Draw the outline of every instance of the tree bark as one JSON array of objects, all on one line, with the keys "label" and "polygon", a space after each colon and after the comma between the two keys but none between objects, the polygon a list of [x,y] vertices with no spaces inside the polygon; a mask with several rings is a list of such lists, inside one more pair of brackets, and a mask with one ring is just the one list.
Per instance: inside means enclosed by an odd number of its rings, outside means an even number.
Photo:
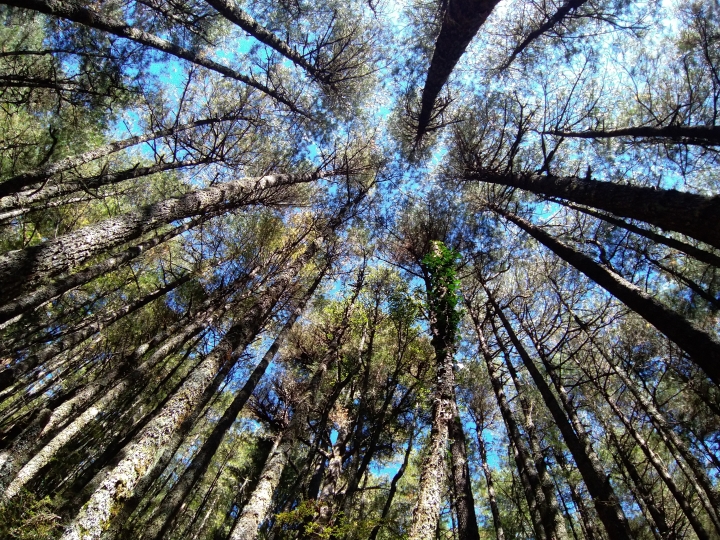
[{"label": "tree bark", "polygon": [[487,288],[485,288],[489,300],[540,393],[559,429],[567,446],[570,451],[594,502],[596,510],[609,536],[615,540],[631,540],[632,536],[625,514],[595,451],[587,437],[581,437],[573,428],[566,414],[541,373],[519,340],[512,326]]},{"label": "tree bark", "polygon": [[[217,216],[218,212],[210,212],[199,216],[128,248],[118,254],[113,255],[94,265],[65,277],[60,278],[47,285],[41,285],[30,292],[15,300],[11,301],[0,307],[0,330],[20,320],[25,314],[64,293],[90,282],[94,279],[113,271],[138,257],[145,252]],[[6,388],[12,381],[8,383],[5,378],[9,375],[3,375],[7,370],[0,372],[0,389]]]},{"label": "tree bark", "polygon": [[546,540],[546,533],[539,506],[544,500],[544,496],[537,473],[528,448],[523,438],[512,410],[506,396],[499,372],[483,335],[480,322],[470,306],[470,314],[475,326],[479,352],[484,359],[488,371],[488,375],[510,440],[516,464],[527,503],[536,540]]},{"label": "tree bark", "polygon": [[264,195],[279,187],[311,182],[337,173],[318,171],[310,174],[271,175],[258,178],[237,180],[192,192],[147,206],[141,210],[131,212],[90,225],[37,246],[9,252],[0,257],[0,283],[5,289],[19,291],[36,285],[40,280],[72,269],[99,253],[137,238],[162,225],[222,208],[230,209],[261,202]]},{"label": "tree bark", "polygon": [[468,45],[500,0],[448,0],[446,8],[431,60],[421,98],[421,108],[419,113],[416,139],[420,140],[425,134],[432,119],[432,115],[436,100],[458,61],[464,53]]},{"label": "tree bark", "polygon": [[197,451],[188,467],[158,507],[155,517],[143,527],[142,538],[146,540],[161,539],[171,530],[183,508],[188,495],[204,474],[227,432],[232,426],[261,379],[298,318],[302,313],[307,303],[312,297],[328,269],[327,264],[316,277],[311,285],[298,302],[292,313],[279,333],[230,404],[205,440],[201,448]]},{"label": "tree bark", "polygon": [[493,209],[551,250],[558,256],[594,281],[637,313],[690,355],[693,360],[713,382],[720,385],[720,342],[709,334],[699,328],[682,316],[669,308],[620,276],[608,270],[589,257],[555,239],[544,231],[525,220],[495,207]]},{"label": "tree bark", "polygon": [[677,143],[684,144],[707,146],[715,146],[720,145],[720,126],[690,126],[673,125],[664,127],[644,126],[630,127],[607,130],[589,130],[577,132],[557,130],[546,132],[547,134],[564,137],[593,139],[622,137],[667,139]]},{"label": "tree bark", "polygon": [[504,174],[481,170],[464,172],[464,179],[514,187],[544,196],[555,197],[609,212],[617,216],[639,220],[663,229],[677,232],[707,243],[720,249],[720,231],[706,224],[720,222],[720,196],[711,197],[685,192],[619,184],[582,178],[574,176],[563,177],[543,176],[535,174]]},{"label": "tree bark", "polygon": [[677,239],[659,234],[647,229],[643,228],[610,215],[570,203],[566,201],[558,200],[560,204],[615,225],[636,234],[676,250],[707,264],[720,268],[720,256]]}]

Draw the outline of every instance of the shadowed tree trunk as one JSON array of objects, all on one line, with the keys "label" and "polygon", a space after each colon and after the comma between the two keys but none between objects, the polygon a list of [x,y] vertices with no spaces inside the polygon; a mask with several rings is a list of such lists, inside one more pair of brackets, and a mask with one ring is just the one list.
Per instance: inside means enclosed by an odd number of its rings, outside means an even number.
[{"label": "shadowed tree trunk", "polygon": [[416,139],[420,140],[426,133],[432,119],[433,110],[438,97],[458,61],[464,53],[468,45],[497,4],[500,0],[448,0],[438,37],[435,46],[422,93]]},{"label": "shadowed tree trunk", "polygon": [[555,421],[593,499],[596,510],[610,537],[614,539],[630,540],[632,536],[625,514],[596,453],[587,437],[581,437],[573,428],[564,410],[543,376],[519,340],[512,326],[487,288],[485,288],[489,301],[528,371]]},{"label": "shadowed tree trunk", "polygon": [[610,215],[570,203],[559,199],[558,203],[602,220],[649,239],[657,243],[674,249],[707,264],[720,268],[720,256],[677,239],[659,234],[647,229],[643,228]]},{"label": "shadowed tree trunk", "polygon": [[514,187],[541,195],[559,198],[610,212],[617,216],[639,220],[666,230],[675,231],[720,248],[720,231],[706,224],[720,222],[720,197],[708,197],[701,195],[673,190],[667,190],[586,179],[574,176],[564,177],[543,176],[535,174],[503,174],[490,171],[467,171],[464,175],[465,179]]},{"label": "shadowed tree trunk", "polygon": [[682,316],[641,290],[640,288],[602,266],[586,255],[581,253],[557,240],[544,231],[525,220],[493,206],[494,210],[550,249],[558,256],[594,281],[637,313],[690,355],[693,360],[716,384],[720,384],[720,342],[709,334],[699,328]]},{"label": "shadowed tree trunk", "polygon": [[493,355],[485,340],[479,318],[470,305],[469,311],[474,324],[478,341],[478,349],[485,362],[488,371],[488,375],[509,437],[515,460],[530,514],[531,521],[536,539],[541,540],[546,539],[546,534],[539,508],[544,499],[544,494],[529,450],[523,438],[513,412],[508,402],[500,376],[499,370],[494,361]]},{"label": "shadowed tree trunk", "polygon": [[620,137],[649,138],[662,140],[666,139],[676,143],[706,146],[710,145],[715,146],[720,145],[720,126],[690,126],[673,125],[661,127],[644,126],[620,128],[609,130],[590,130],[578,132],[556,130],[545,133],[564,137],[594,139]]}]

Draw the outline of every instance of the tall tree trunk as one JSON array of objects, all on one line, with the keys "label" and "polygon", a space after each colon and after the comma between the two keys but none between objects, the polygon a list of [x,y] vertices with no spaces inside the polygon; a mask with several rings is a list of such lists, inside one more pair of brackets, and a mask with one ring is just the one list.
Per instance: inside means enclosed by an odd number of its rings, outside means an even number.
[{"label": "tall tree trunk", "polygon": [[532,417],[532,411],[533,407],[526,395],[524,386],[520,380],[509,354],[495,328],[493,327],[497,341],[503,353],[504,359],[519,398],[525,421],[525,430],[529,445],[529,450],[534,459],[534,463],[538,478],[544,497],[538,504],[543,524],[548,540],[567,540],[567,532],[565,528],[565,522],[558,505],[552,480],[548,474],[547,467]]},{"label": "tall tree trunk", "polygon": [[420,140],[425,134],[432,119],[432,115],[436,100],[458,61],[464,53],[468,45],[500,0],[448,0],[428,71],[421,99],[421,107],[418,119],[417,139]]},{"label": "tall tree trunk", "polygon": [[[50,284],[44,284],[15,300],[6,303],[0,307],[0,329],[20,320],[22,316],[37,307],[69,291],[117,269],[137,258],[143,253],[216,216],[216,212],[210,212],[194,218],[169,230],[128,248],[123,251],[87,268],[56,280]],[[9,383],[3,375],[7,369],[0,373],[0,390],[12,383],[12,376]],[[5,377],[12,375],[8,373]]]},{"label": "tall tree trunk", "polygon": [[658,455],[652,449],[644,437],[640,433],[607,393],[606,389],[601,389],[596,386],[601,393],[615,414],[621,421],[624,425],[627,431],[633,438],[648,460],[653,466],[675,499],[685,515],[694,531],[700,540],[708,540],[712,537],[707,530],[697,515],[692,503],[688,499],[674,480]]},{"label": "tall tree trunk", "polygon": [[120,372],[111,372],[105,380],[98,381],[97,385],[89,385],[88,389],[94,396],[101,388],[106,388],[115,381],[113,385],[101,398],[88,408],[40,449],[34,455],[21,469],[10,484],[5,492],[5,497],[9,499],[15,497],[28,482],[32,481],[45,465],[64,447],[83,431],[99,414],[112,409],[127,391],[132,389],[139,381],[148,376],[158,363],[163,360],[204,328],[207,324],[211,313],[202,313],[169,339],[141,364],[120,380],[114,379]]},{"label": "tall tree trunk", "polygon": [[657,243],[674,249],[707,264],[720,268],[720,256],[683,241],[667,236],[659,234],[653,231],[636,225],[615,217],[611,215],[578,205],[562,200],[558,200],[558,203],[591,216],[595,217],[613,225],[617,226],[631,232],[649,239]]},{"label": "tall tree trunk", "polygon": [[190,50],[142,30],[136,26],[132,26],[121,20],[117,20],[87,7],[61,0],[3,0],[4,4],[25,9],[29,9],[68,20],[118,36],[187,61],[243,83],[262,92],[276,101],[285,105],[293,112],[306,115],[292,100],[278,92],[260,83],[250,76],[244,75],[226,66],[208,58],[203,53]]},{"label": "tall tree trunk", "polygon": [[544,231],[525,220],[493,206],[494,210],[554,252],[554,253],[601,286],[632,309],[689,354],[695,362],[716,384],[720,384],[720,342],[679,314],[644,292],[640,288],[602,266],[589,257],[577,251],[552,237]]},{"label": "tall tree trunk", "polygon": [[271,175],[258,178],[236,180],[199,190],[150,205],[141,210],[131,212],[90,225],[37,246],[9,252],[0,257],[0,283],[7,290],[17,290],[17,297],[22,290],[35,286],[42,279],[73,269],[97,254],[135,239],[165,224],[222,208],[230,209],[262,202],[265,195],[280,187],[311,182],[337,173],[320,171],[307,174]]},{"label": "tall tree trunk", "polygon": [[492,472],[487,459],[487,450],[482,431],[477,428],[477,437],[478,451],[483,472],[486,482],[488,497],[488,501],[493,519],[493,523],[496,534],[496,540],[505,540],[505,536],[500,515],[499,508],[495,491],[494,482]]},{"label": "tall tree trunk", "polygon": [[671,141],[678,144],[700,145],[705,146],[709,145],[714,146],[720,145],[720,126],[693,126],[671,125],[662,127],[646,126],[629,127],[607,130],[590,130],[577,132],[557,130],[546,132],[551,135],[574,138],[596,139],[621,137],[648,138]]},{"label": "tall tree trunk", "polygon": [[490,171],[469,171],[464,174],[465,179],[515,187],[541,195],[559,198],[610,212],[617,216],[639,220],[666,230],[675,231],[720,248],[720,232],[706,224],[720,221],[720,198],[701,195],[673,190],[666,190],[585,179],[576,176],[564,177],[494,173]]},{"label": "tall tree trunk", "polygon": [[407,468],[410,458],[412,452],[415,430],[414,425],[411,429],[403,461],[400,467],[393,477],[383,509],[381,513],[380,522],[374,526],[367,540],[376,540],[377,536],[391,509],[394,497],[397,491],[397,485],[403,476]]},{"label": "tall tree trunk", "polygon": [[574,430],[563,408],[518,338],[512,326],[487,288],[485,288],[488,298],[514,346],[524,363],[560,431],[567,446],[570,451],[594,502],[596,510],[609,536],[615,540],[630,540],[632,536],[625,514],[596,453],[588,437],[583,437]]},{"label": "tall tree trunk", "polygon": [[195,454],[190,464],[157,509],[156,516],[143,526],[142,538],[146,540],[161,539],[172,529],[185,505],[188,495],[205,473],[227,432],[234,423],[284,341],[325,275],[331,260],[318,274],[311,285],[299,300],[292,313],[268,349],[254,369],[243,386],[237,393],[231,403],[217,422],[199,450]]},{"label": "tall tree trunk", "polygon": [[303,69],[313,78],[325,84],[332,83],[331,74],[325,72],[309,62],[295,49],[286,42],[280,39],[273,33],[264,27],[242,9],[232,0],[205,0],[227,19],[264,44],[270,47],[284,56],[299,67]]},{"label": "tall tree trunk", "polygon": [[[0,199],[0,223],[36,210],[71,203],[73,199],[56,201],[52,200],[57,198],[78,193],[87,193],[105,186],[114,185],[127,180],[145,177],[155,174],[203,164],[209,162],[208,158],[162,163],[146,166],[137,165],[129,168],[114,172],[104,172],[93,176],[65,181],[45,186],[41,189],[37,188],[30,188]],[[86,200],[96,200],[98,196],[89,196]]]},{"label": "tall tree trunk", "polygon": [[649,515],[649,523],[652,529],[656,531],[660,539],[673,540],[677,538],[675,531],[668,526],[666,519],[666,513],[657,506],[651,491],[628,454],[629,449],[621,445],[612,428],[605,424],[604,428],[607,435],[618,453],[613,452],[613,456],[617,462],[620,470],[624,469],[629,477],[626,481],[630,487],[634,486],[633,492],[638,503],[643,505]]},{"label": "tall tree trunk", "polygon": [[562,472],[566,482],[569,487],[573,503],[580,514],[582,526],[586,540],[595,540],[598,538],[593,517],[584,502],[584,498],[579,491],[577,485],[571,477],[566,458],[562,452],[553,447],[553,453],[555,457],[555,461],[558,465]]},{"label": "tall tree trunk", "polygon": [[537,540],[546,540],[546,533],[539,506],[544,503],[544,495],[530,451],[521,433],[517,422],[506,396],[498,368],[495,364],[493,356],[485,340],[479,319],[470,305],[470,314],[474,324],[478,343],[478,349],[486,364],[489,379],[493,388],[497,403],[504,421],[527,503],[534,532]]},{"label": "tall tree trunk", "polygon": [[[152,419],[123,450],[123,456],[106,477],[66,530],[62,540],[89,540],[98,538],[109,525],[114,515],[131,495],[139,481],[159,458],[168,437],[179,428],[185,418],[189,415],[217,374],[225,366],[233,364],[233,352],[243,351],[257,335],[274,308],[302,267],[309,264],[320,248],[323,238],[308,244],[300,256],[289,264],[275,281],[262,292],[256,301],[228,331],[223,338],[193,371],[189,377]],[[366,191],[362,190],[326,222],[320,232],[324,236],[332,236],[337,228],[345,221],[347,215],[365,197]]]}]

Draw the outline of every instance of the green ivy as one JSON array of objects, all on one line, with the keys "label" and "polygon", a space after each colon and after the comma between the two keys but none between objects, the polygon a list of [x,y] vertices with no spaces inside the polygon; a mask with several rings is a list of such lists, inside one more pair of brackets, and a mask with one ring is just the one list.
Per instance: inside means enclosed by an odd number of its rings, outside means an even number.
[{"label": "green ivy", "polygon": [[445,330],[446,334],[453,342],[463,313],[457,308],[460,298],[459,294],[460,282],[457,278],[456,268],[461,256],[457,251],[450,249],[440,241],[432,241],[430,252],[423,257],[421,263],[429,277],[429,285],[427,293],[429,311],[437,316],[437,325]]}]

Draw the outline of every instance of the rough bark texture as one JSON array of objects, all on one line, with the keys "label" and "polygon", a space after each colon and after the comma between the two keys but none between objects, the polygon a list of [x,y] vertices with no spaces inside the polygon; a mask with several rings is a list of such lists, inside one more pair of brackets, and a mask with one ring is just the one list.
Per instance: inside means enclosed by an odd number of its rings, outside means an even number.
[{"label": "rough bark texture", "polygon": [[[216,213],[209,213],[200,216],[128,248],[120,253],[111,256],[99,263],[65,277],[56,280],[49,284],[41,286],[13,301],[7,303],[0,307],[0,329],[16,321],[24,314],[48,301],[52,300],[62,294],[87,283],[94,279],[114,270],[135,259],[148,250],[159,245],[208,220],[217,215]],[[0,388],[4,388],[4,382],[3,370],[0,374]]]},{"label": "rough bark texture", "polygon": [[465,179],[491,183],[515,187],[541,195],[556,197],[610,212],[617,216],[640,220],[664,229],[678,232],[720,248],[720,228],[710,227],[707,224],[720,222],[720,196],[708,197],[692,193],[612,183],[575,177],[557,177],[532,174],[501,174],[489,171],[467,171],[464,175]]},{"label": "rough bark texture", "polygon": [[632,423],[617,406],[609,395],[605,394],[603,395],[613,411],[623,423],[627,431],[635,440],[637,444],[655,469],[673,496],[687,518],[699,540],[709,540],[714,537],[711,536],[697,515],[693,506],[676,483],[659,457],[650,447],[644,437],[635,428]]},{"label": "rough bark texture", "polygon": [[3,0],[7,5],[36,11],[65,19],[107,32],[122,38],[128,39],[150,48],[155,49],[219,73],[224,76],[241,82],[269,96],[288,107],[292,111],[303,114],[297,107],[293,101],[257,81],[253,78],[242,74],[224,65],[207,58],[204,54],[190,50],[130,25],[102,14],[90,8],[83,7],[76,4],[59,0]]},{"label": "rough bark texture", "polygon": [[259,527],[270,511],[273,495],[279,483],[281,475],[288,460],[290,451],[294,442],[294,437],[284,429],[276,437],[269,455],[261,473],[257,484],[252,494],[246,503],[231,532],[228,540],[247,540],[256,538]]},{"label": "rough bark texture", "polygon": [[474,507],[475,507],[468,461],[465,435],[457,405],[453,398],[453,417],[448,425],[449,433],[451,461],[451,470],[454,487],[455,502],[458,524],[458,533],[467,540],[480,540],[479,531]]},{"label": "rough bark texture", "polygon": [[[159,506],[155,518],[144,526],[142,537],[147,540],[164,537],[171,529],[174,524],[183,504],[191,490],[202,477],[210,464],[225,435],[234,423],[284,341],[322,280],[328,267],[325,266],[302,297],[279,333],[221,417],[215,424],[212,431],[205,440],[201,448],[197,451],[188,467]],[[263,320],[253,321],[259,327],[251,329],[255,333],[259,333]]]},{"label": "rough bark texture", "polygon": [[162,225],[224,207],[230,208],[260,202],[265,194],[272,189],[288,185],[311,182],[332,173],[318,173],[287,175],[271,175],[253,179],[242,179],[195,191],[148,206],[143,209],[118,216],[80,229],[34,247],[9,252],[0,258],[0,284],[7,290],[16,290],[33,286],[41,279],[72,269],[97,254],[134,239]]},{"label": "rough bark texture", "polygon": [[421,98],[421,107],[418,120],[417,139],[422,139],[431,121],[434,107],[436,100],[458,61],[464,53],[468,45],[497,4],[500,0],[449,0],[447,6],[435,46]]},{"label": "rough bark texture", "polygon": [[627,520],[606,473],[588,438],[581,439],[575,431],[557,398],[553,393],[545,378],[532,360],[515,333],[513,328],[494,299],[486,289],[490,302],[534,382],[558,427],[592,497],[598,514],[609,536],[615,540],[631,540],[632,536]]},{"label": "rough bark texture", "polygon": [[[194,335],[201,331],[207,323],[207,316],[200,316],[187,325],[183,329],[168,340],[140,365],[125,377],[117,381],[102,397],[89,407],[33,456],[30,460],[18,473],[5,492],[7,498],[14,498],[23,487],[35,477],[40,471],[63,447],[69,443],[91,422],[104,411],[110,410],[116,401],[139,380],[148,376],[154,367]],[[102,380],[97,383],[102,389],[113,381],[115,373],[111,373],[107,375],[108,380]],[[90,385],[90,391],[99,390]]]},{"label": "rough bark texture", "polygon": [[712,336],[644,292],[640,288],[602,266],[589,257],[564,244],[524,219],[496,208],[496,211],[554,252],[554,253],[601,286],[637,313],[690,355],[693,360],[715,384],[720,384],[720,342]]},{"label": "rough bark texture", "polygon": [[598,212],[592,209],[582,207],[563,201],[559,201],[564,205],[612,224],[666,246],[686,254],[700,261],[716,267],[720,267],[720,256],[710,252],[674,238],[662,235],[604,213]]},{"label": "rough bark texture", "polygon": [[493,476],[487,460],[487,451],[484,439],[483,440],[482,432],[478,431],[477,437],[478,449],[482,468],[486,483],[488,496],[488,500],[493,518],[493,523],[497,540],[505,540],[505,536],[503,528],[498,504],[494,486]]},{"label": "rough bark texture", "polygon": [[[533,406],[525,394],[525,390],[507,350],[503,350],[505,362],[514,384],[519,397],[525,423],[525,431],[529,444],[529,448],[533,458],[543,496],[542,500],[538,502],[540,513],[547,538],[555,540],[567,540],[567,532],[565,528],[565,521],[558,505],[552,480],[547,470],[547,465],[544,458],[532,416]],[[498,335],[498,343],[504,348]]]}]

